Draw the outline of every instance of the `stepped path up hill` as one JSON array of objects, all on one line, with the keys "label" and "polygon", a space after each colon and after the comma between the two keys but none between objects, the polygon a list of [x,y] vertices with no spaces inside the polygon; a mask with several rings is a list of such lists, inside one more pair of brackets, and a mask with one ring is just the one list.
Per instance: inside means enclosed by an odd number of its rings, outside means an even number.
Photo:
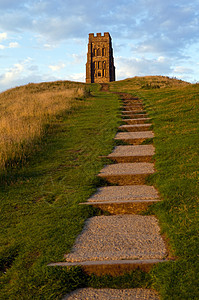
[{"label": "stepped path up hill", "polygon": [[[118,276],[133,270],[141,270],[145,272],[150,271],[154,264],[166,262],[168,257],[167,248],[160,232],[158,221],[155,216],[145,215],[141,215],[152,204],[160,201],[157,190],[153,187],[145,184],[147,176],[154,173],[155,169],[152,160],[155,150],[153,145],[140,145],[148,139],[153,139],[154,135],[150,128],[151,127],[150,120],[146,115],[141,101],[137,98],[133,98],[128,94],[122,94],[123,101],[123,122],[128,123],[125,125],[121,125],[115,139],[126,143],[126,145],[118,145],[107,157],[115,162],[105,166],[98,175],[112,185],[100,187],[94,195],[90,197],[86,203],[81,203],[81,205],[91,205],[100,209],[107,214],[90,218],[86,222],[83,231],[77,238],[71,252],[65,255],[65,262],[55,263],[49,264],[52,266],[80,266],[87,274],[95,274],[99,276],[106,275]],[[108,289],[102,290],[88,289],[80,289],[66,296],[65,299],[159,299],[158,295],[155,291],[144,289],[112,290]],[[102,88],[106,91],[106,85]]]}]

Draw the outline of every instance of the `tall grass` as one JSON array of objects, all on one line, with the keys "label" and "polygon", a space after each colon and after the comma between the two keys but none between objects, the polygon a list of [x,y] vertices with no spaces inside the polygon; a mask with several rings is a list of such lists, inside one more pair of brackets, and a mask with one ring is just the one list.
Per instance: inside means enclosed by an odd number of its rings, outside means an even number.
[{"label": "tall grass", "polygon": [[122,91],[127,92],[132,90],[136,91],[141,90],[149,90],[154,89],[152,90],[161,89],[177,88],[177,87],[181,88],[185,86],[189,86],[191,84],[190,83],[174,78],[170,78],[166,76],[149,76],[141,77],[135,76],[137,77],[130,78],[115,82],[111,82],[110,86],[110,90],[113,91],[117,91],[121,92]]},{"label": "tall grass", "polygon": [[198,145],[199,135],[199,120],[198,116],[199,106],[199,84],[191,84],[175,81],[167,87],[150,89],[149,87],[160,85],[162,78],[154,78],[154,85],[150,84],[148,77],[139,79],[143,88],[138,88],[137,79],[130,79],[116,84],[112,88],[122,91],[127,91],[142,99],[149,117],[151,118],[155,135],[154,142],[156,153],[154,157],[155,167],[157,172],[151,176],[148,182],[153,185],[158,189],[162,201],[150,208],[150,213],[155,214],[159,220],[162,232],[166,237],[175,260],[157,266],[153,269],[152,273],[153,286],[160,291],[162,299],[188,299],[199,299],[199,241],[198,237],[199,229],[199,212],[198,208],[199,202],[199,149]]},{"label": "tall grass", "polygon": [[116,95],[98,92],[100,86],[93,84],[88,86],[92,91],[95,97],[89,97],[82,101],[75,101],[81,103],[78,108],[62,114],[52,122],[49,129],[42,140],[42,144],[38,152],[30,157],[27,164],[17,170],[13,169],[11,178],[15,180],[0,184],[0,217],[1,221],[0,236],[0,299],[30,300],[28,299],[61,299],[62,295],[74,289],[85,285],[87,278],[77,267],[72,270],[48,267],[47,263],[63,260],[64,254],[69,252],[77,236],[82,230],[85,220],[98,212],[90,207],[77,204],[85,201],[96,189],[100,185],[96,175],[106,162],[105,158],[98,158],[109,154],[114,145],[114,137],[120,122],[118,114],[120,103]]},{"label": "tall grass", "polygon": [[34,143],[44,135],[46,125],[50,123],[53,116],[55,116],[78,105],[78,101],[74,101],[85,96],[85,88],[81,87],[70,87],[70,84],[66,89],[64,86],[57,88],[54,87],[52,92],[52,84],[50,90],[49,85],[40,84],[42,85],[37,85],[29,84],[31,85],[10,90],[0,94],[0,170],[5,172],[7,168],[19,162],[23,162],[25,158],[32,150]]}]

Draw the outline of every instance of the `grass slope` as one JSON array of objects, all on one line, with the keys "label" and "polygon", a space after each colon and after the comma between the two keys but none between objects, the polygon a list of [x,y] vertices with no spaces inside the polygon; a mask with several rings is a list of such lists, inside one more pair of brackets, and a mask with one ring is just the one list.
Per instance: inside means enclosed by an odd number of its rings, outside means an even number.
[{"label": "grass slope", "polygon": [[100,212],[88,207],[78,206],[79,202],[85,201],[101,183],[95,176],[106,161],[98,156],[110,153],[113,146],[113,137],[119,124],[118,113],[120,105],[116,95],[108,93],[99,93],[97,84],[90,86],[96,96],[80,102],[75,108],[56,117],[48,128],[47,133],[32,155],[28,159],[25,165],[12,171],[1,186],[0,195],[2,234],[2,243],[0,259],[2,286],[1,299],[58,299],[69,291],[82,286],[122,288],[145,287],[154,287],[159,291],[163,299],[199,299],[198,282],[198,273],[199,269],[198,258],[199,251],[198,238],[198,200],[199,196],[198,183],[198,131],[199,127],[197,114],[199,103],[199,85],[192,85],[182,81],[161,76],[137,77],[110,84],[110,90],[128,92],[143,99],[147,111],[152,119],[155,136],[154,143],[156,148],[155,163],[157,173],[149,178],[149,183],[157,187],[163,201],[154,205],[149,213],[156,215],[160,221],[162,231],[172,247],[172,254],[176,260],[155,267],[151,273],[136,272],[120,277],[115,278],[108,276],[101,278],[94,276],[88,277],[83,274],[79,268],[68,269],[47,267],[47,263],[62,260],[65,252],[70,251],[76,237],[83,227],[85,219]]},{"label": "grass slope", "polygon": [[[156,149],[155,160],[156,174],[150,177],[149,182],[157,187],[163,201],[153,206],[151,213],[155,213],[160,221],[162,231],[168,240],[172,248],[174,256],[176,260],[159,266],[155,268],[152,274],[153,280],[153,284],[160,292],[164,299],[199,299],[199,282],[198,278],[199,270],[199,241],[198,237],[199,229],[199,149],[199,120],[198,116],[199,108],[199,84],[192,85],[184,82],[170,79],[163,77],[146,77],[141,78],[134,78],[111,84],[111,89],[116,90],[129,92],[143,99],[147,111],[152,120],[155,135],[154,144]],[[168,81],[168,85],[165,87],[166,81]]]},{"label": "grass slope", "polygon": [[17,164],[23,164],[30,153],[32,153],[35,143],[45,135],[45,129],[52,121],[54,117],[79,105],[79,101],[75,101],[78,99],[83,99],[88,93],[84,84],[66,81],[56,81],[58,82],[53,82],[37,84],[30,84],[9,90],[0,94],[0,145],[0,173],[6,173],[9,167],[13,167]]},{"label": "grass slope", "polygon": [[48,262],[63,260],[66,252],[70,251],[77,235],[81,232],[85,219],[97,213],[90,207],[79,206],[78,203],[85,201],[95,190],[98,183],[96,175],[106,162],[98,156],[109,154],[113,146],[113,138],[116,132],[119,120],[117,116],[120,103],[116,95],[97,92],[97,86],[93,85],[91,89],[95,90],[95,96],[82,100],[76,108],[58,115],[50,125],[36,152],[34,152],[25,165],[20,168],[13,170],[1,185],[0,191],[1,219],[1,252],[0,256],[1,278],[1,299],[56,299],[64,293],[84,283],[85,277],[77,267],[69,271],[47,267]]}]

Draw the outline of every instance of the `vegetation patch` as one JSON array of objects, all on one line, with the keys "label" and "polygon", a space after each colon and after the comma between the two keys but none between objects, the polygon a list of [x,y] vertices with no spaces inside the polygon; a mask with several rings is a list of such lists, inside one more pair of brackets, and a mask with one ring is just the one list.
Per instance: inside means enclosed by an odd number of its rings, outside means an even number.
[{"label": "vegetation patch", "polygon": [[[116,95],[100,93],[98,85],[85,86],[86,90],[90,89],[92,96],[86,97],[80,102],[77,98],[73,106],[53,116],[35,151],[31,152],[25,163],[18,168],[14,168],[4,177],[0,187],[1,225],[1,242],[0,255],[2,299],[57,299],[65,293],[83,285],[86,279],[78,268],[71,269],[53,268],[47,266],[48,263],[64,260],[64,254],[70,251],[77,236],[81,231],[87,218],[96,214],[99,210],[77,204],[85,201],[96,189],[98,183],[96,176],[106,162],[106,158],[99,158],[110,153],[114,145],[114,137],[120,122],[118,111],[120,103]],[[45,83],[41,85],[45,91]],[[34,90],[38,87],[34,85]]]},{"label": "vegetation patch", "polygon": [[[161,264],[154,268],[151,274],[153,278],[153,286],[160,291],[163,299],[199,299],[199,284],[197,275],[199,271],[199,241],[198,237],[199,229],[199,212],[198,208],[199,202],[199,149],[198,145],[199,131],[199,121],[198,117],[199,105],[199,84],[189,84],[181,81],[160,77],[148,77],[135,78],[111,84],[111,90],[118,90],[128,92],[137,97],[143,100],[146,110],[153,123],[153,130],[155,134],[154,142],[156,153],[154,157],[155,165],[157,172],[149,177],[149,184],[153,185],[158,189],[163,202],[155,204],[149,212],[155,214],[159,219],[162,232],[166,237],[169,242],[176,261],[172,261],[165,264]],[[155,85],[168,81],[167,86],[151,90],[148,88],[149,78]]]},{"label": "vegetation patch", "polygon": [[8,171],[9,167],[13,167],[25,162],[26,158],[33,150],[35,143],[41,139],[45,133],[48,126],[54,119],[54,117],[67,111],[71,111],[72,108],[78,107],[79,103],[77,100],[81,100],[85,98],[88,93],[84,85],[67,82],[53,82],[55,83],[28,84],[28,85],[12,89],[0,94],[0,112],[1,116],[0,123],[0,173]]},{"label": "vegetation patch", "polygon": [[[115,277],[107,276],[101,277],[85,275],[80,268],[47,267],[48,263],[64,260],[64,254],[70,251],[77,236],[81,231],[87,218],[102,212],[89,206],[77,205],[85,201],[95,192],[97,187],[107,184],[96,177],[105,163],[110,163],[105,157],[117,143],[113,139],[120,123],[120,102],[117,95],[101,92],[97,84],[90,85],[64,82],[33,84],[5,92],[13,99],[22,88],[23,94],[40,95],[55,94],[56,102],[60,98],[64,99],[65,104],[70,105],[48,116],[45,120],[41,136],[32,140],[24,155],[25,159],[20,164],[20,157],[3,167],[6,172],[1,179],[0,195],[1,217],[1,237],[2,245],[0,249],[1,291],[1,299],[59,299],[65,294],[77,288],[89,286],[99,288],[107,287],[116,288],[153,287],[159,291],[163,299],[198,299],[199,246],[198,239],[199,160],[198,139],[199,122],[198,118],[199,102],[199,86],[162,76],[138,77],[108,84],[111,91],[126,92],[142,99],[148,114],[152,120],[155,137],[153,141],[156,151],[154,161],[157,172],[148,179],[148,183],[155,186],[159,192],[163,202],[152,205],[148,213],[156,215],[159,219],[162,233],[169,242],[174,260],[155,266],[149,274],[138,271],[123,276]],[[66,89],[81,89],[84,94],[67,99],[63,95]]]}]

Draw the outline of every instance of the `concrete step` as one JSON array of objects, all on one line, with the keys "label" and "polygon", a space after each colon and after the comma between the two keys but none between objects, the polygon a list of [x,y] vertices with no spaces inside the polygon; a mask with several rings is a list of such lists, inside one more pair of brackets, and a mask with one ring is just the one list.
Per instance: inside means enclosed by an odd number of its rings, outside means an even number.
[{"label": "concrete step", "polygon": [[117,163],[119,164],[114,164],[108,165],[103,168],[98,175],[100,177],[112,184],[123,185],[135,185],[133,184],[140,185],[145,184],[146,177],[151,174],[155,172],[153,163]]},{"label": "concrete step", "polygon": [[121,140],[129,144],[134,145],[138,145],[145,141],[147,139],[155,138],[154,137],[154,133],[151,131],[141,131],[137,132],[118,132],[115,137],[115,140]]},{"label": "concrete step", "polygon": [[151,205],[160,201],[160,200],[155,199],[151,200],[149,199],[147,200],[140,200],[124,201],[126,200],[108,202],[102,201],[104,202],[90,202],[80,203],[80,205],[90,205],[94,207],[99,209],[104,212],[107,212],[112,215],[117,215],[132,214],[136,215],[141,214],[146,211],[149,207]]},{"label": "concrete step", "polygon": [[130,201],[139,200],[158,200],[159,196],[157,191],[153,186],[141,185],[130,185],[126,186],[110,186],[98,188],[96,193],[89,198],[88,201],[93,203],[96,202],[111,202],[109,203],[115,202],[126,201],[126,202]]},{"label": "concrete step", "polygon": [[123,215],[117,215],[115,216],[99,216],[88,219],[85,224],[83,231],[77,238],[70,254],[65,255],[66,263],[49,264],[52,266],[65,266],[69,267],[74,266],[81,266],[86,273],[90,274],[94,273],[99,276],[108,274],[114,276],[122,275],[126,272],[133,270],[140,269],[144,271],[149,271],[154,264],[166,261],[167,252],[165,244],[160,234],[160,232],[157,219],[153,216]]},{"label": "concrete step", "polygon": [[125,109],[124,107],[122,111],[128,113],[141,113],[145,112],[145,110],[141,108],[133,108],[132,107],[129,109]]},{"label": "concrete step", "polygon": [[138,145],[134,146],[132,145],[128,146],[124,145],[126,146],[118,146],[114,148],[113,152],[108,155],[107,157],[119,163],[120,162],[126,162],[124,163],[131,162],[151,162],[152,158],[152,157],[155,153],[155,149],[153,145]]},{"label": "concrete step", "polygon": [[132,125],[126,124],[128,125],[123,125],[119,126],[119,128],[117,129],[124,131],[134,132],[141,131],[146,131],[150,129],[151,125],[152,124],[136,124]]},{"label": "concrete step", "polygon": [[98,276],[103,276],[107,275],[116,276],[120,276],[133,271],[137,270],[141,270],[144,272],[149,272],[156,264],[163,263],[167,262],[169,260],[163,259],[159,259],[137,260],[139,259],[133,260],[127,260],[121,259],[123,260],[119,260],[113,261],[115,260],[105,261],[94,261],[74,262],[72,263],[68,262],[64,262],[52,263],[48,264],[48,266],[57,267],[74,267],[78,266],[81,267],[84,272],[89,275],[94,274]]},{"label": "concrete step", "polygon": [[135,103],[136,104],[143,104],[143,102],[142,101],[138,99],[139,100],[122,100],[122,102],[126,105],[130,105]]},{"label": "concrete step", "polygon": [[150,121],[150,118],[135,118],[131,119],[123,119],[122,121],[126,122],[128,124],[133,124],[131,125],[136,124],[142,124],[146,123]]},{"label": "concrete step", "polygon": [[143,105],[142,104],[138,104],[134,103],[135,104],[127,105],[123,105],[124,110],[131,110],[138,109],[143,110]]},{"label": "concrete step", "polygon": [[86,288],[81,288],[83,289],[78,289],[69,294],[65,295],[63,299],[61,300],[92,300],[96,299],[101,300],[133,300],[131,299],[138,300],[160,300],[158,293],[156,291],[149,289],[135,288],[137,289],[112,289],[106,288],[102,289]]},{"label": "concrete step", "polygon": [[124,115],[129,117],[134,118],[135,113],[136,115],[139,114],[144,114],[144,111],[140,110],[135,110],[133,111],[124,111],[122,112],[122,116],[124,116]]},{"label": "concrete step", "polygon": [[136,109],[122,110],[122,113],[128,114],[135,113],[133,114],[138,113],[145,113],[145,111],[144,110],[140,108],[141,109]]},{"label": "concrete step", "polygon": [[95,194],[91,197],[84,203],[79,203],[82,205],[91,205],[102,210],[110,213],[111,214],[139,214],[147,210],[149,206],[160,201],[159,198],[158,193],[153,186],[139,185],[132,186],[112,186],[99,188]]},{"label": "concrete step", "polygon": [[147,114],[145,113],[135,113],[129,114],[123,113],[122,116],[123,118],[130,119],[134,119],[147,118]]}]

